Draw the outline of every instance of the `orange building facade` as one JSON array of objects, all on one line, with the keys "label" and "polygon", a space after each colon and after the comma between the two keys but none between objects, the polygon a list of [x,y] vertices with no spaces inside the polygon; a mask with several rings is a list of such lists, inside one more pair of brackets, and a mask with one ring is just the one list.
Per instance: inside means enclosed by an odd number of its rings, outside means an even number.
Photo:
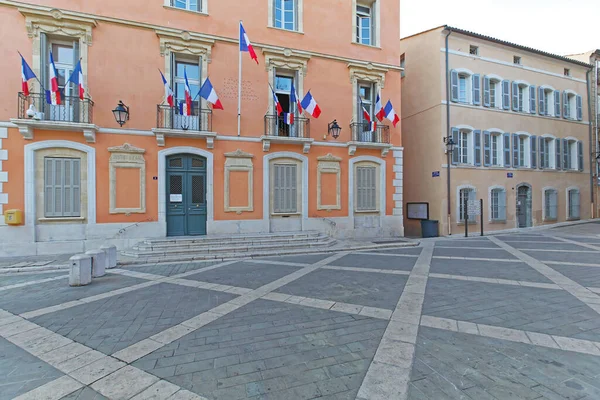
[{"label": "orange building facade", "polygon": [[[55,0],[22,2],[0,1],[1,70],[4,95],[0,97],[0,215],[12,209],[22,212],[22,224],[12,225],[13,219],[0,217],[0,255],[78,252],[108,242],[124,248],[151,237],[318,230],[336,237],[403,236],[401,126],[383,120],[373,132],[362,116],[362,105],[374,116],[377,92],[400,112],[399,2],[370,1],[264,0],[246,3],[228,0],[176,0],[79,2]],[[184,100],[185,71],[193,97],[208,76],[219,96],[225,110],[213,110],[203,98],[195,96],[190,117],[167,105],[159,70],[163,72],[178,101]],[[243,52],[240,135],[237,126],[239,19],[243,24],[258,56],[258,65]],[[309,89],[323,111],[318,119],[297,111],[289,96],[292,82],[301,100]],[[62,101],[60,105],[48,104],[42,89],[50,89],[50,52],[55,62]],[[38,78],[29,81],[30,95],[22,94],[20,52]],[[80,101],[75,85],[66,81],[80,59],[86,98]],[[129,119],[120,127],[112,112],[120,100],[129,108]],[[276,113],[270,84],[285,111],[296,115],[291,125]],[[342,129],[337,139],[330,128],[334,119]]]}]

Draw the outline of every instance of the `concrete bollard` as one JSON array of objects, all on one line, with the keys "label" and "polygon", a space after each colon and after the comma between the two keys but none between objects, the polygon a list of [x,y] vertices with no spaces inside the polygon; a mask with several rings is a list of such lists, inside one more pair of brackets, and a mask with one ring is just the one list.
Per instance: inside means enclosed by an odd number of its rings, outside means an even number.
[{"label": "concrete bollard", "polygon": [[92,250],[84,253],[92,257],[92,277],[96,278],[97,277],[101,277],[105,275],[105,260],[106,256],[104,251],[100,250]]},{"label": "concrete bollard", "polygon": [[117,249],[115,245],[105,245],[100,247],[100,250],[103,250],[106,254],[106,268],[109,269],[115,268],[117,264]]},{"label": "concrete bollard", "polygon": [[70,263],[69,286],[82,286],[90,284],[92,280],[92,256],[85,254],[81,254],[79,255],[75,255],[70,258]]}]

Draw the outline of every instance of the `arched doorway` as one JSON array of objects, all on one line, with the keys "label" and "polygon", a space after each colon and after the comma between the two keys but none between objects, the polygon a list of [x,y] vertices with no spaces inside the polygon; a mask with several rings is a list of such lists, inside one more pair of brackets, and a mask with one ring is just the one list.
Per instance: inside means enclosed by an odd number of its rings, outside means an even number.
[{"label": "arched doorway", "polygon": [[530,185],[526,184],[522,184],[517,187],[516,206],[517,227],[521,228],[532,227],[532,191]]},{"label": "arched doorway", "polygon": [[207,165],[206,158],[198,155],[188,154],[177,154],[166,157],[166,208],[167,236],[206,235],[207,216],[206,183]]}]

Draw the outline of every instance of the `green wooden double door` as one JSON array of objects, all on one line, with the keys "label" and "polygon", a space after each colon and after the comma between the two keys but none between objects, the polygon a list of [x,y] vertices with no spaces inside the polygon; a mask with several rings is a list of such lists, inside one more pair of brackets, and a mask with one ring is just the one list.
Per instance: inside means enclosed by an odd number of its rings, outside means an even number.
[{"label": "green wooden double door", "polygon": [[177,154],[167,158],[166,201],[167,236],[205,235],[207,222],[206,179],[206,159],[200,156],[188,154]]}]

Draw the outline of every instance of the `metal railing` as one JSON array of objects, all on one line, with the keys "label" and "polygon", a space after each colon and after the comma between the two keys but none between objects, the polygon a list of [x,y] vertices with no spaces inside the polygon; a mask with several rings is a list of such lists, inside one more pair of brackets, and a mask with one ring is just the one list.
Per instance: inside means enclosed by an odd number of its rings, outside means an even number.
[{"label": "metal railing", "polygon": [[296,138],[310,138],[310,122],[309,118],[299,117],[294,118],[294,122],[291,124],[286,123],[284,116],[270,115],[265,115],[264,120],[265,127],[264,128],[265,136],[289,137]]},{"label": "metal railing", "polygon": [[389,126],[385,125],[381,125],[377,124],[376,128],[373,132],[370,129],[369,123],[358,123],[354,122],[350,126],[352,134],[352,141],[356,142],[375,143],[389,144],[390,142]]},{"label": "metal railing", "polygon": [[168,105],[157,105],[157,128],[164,129],[199,131],[212,132],[212,110],[207,108],[203,109],[199,107],[199,104],[193,104],[192,109],[192,115],[182,115],[178,107],[171,107]]},{"label": "metal railing", "polygon": [[45,94],[31,93],[27,96],[23,93],[19,91],[18,98],[18,118],[59,122],[66,122],[92,124],[94,102],[89,99],[82,100],[76,96],[61,96],[61,105],[56,105],[48,104]]}]

